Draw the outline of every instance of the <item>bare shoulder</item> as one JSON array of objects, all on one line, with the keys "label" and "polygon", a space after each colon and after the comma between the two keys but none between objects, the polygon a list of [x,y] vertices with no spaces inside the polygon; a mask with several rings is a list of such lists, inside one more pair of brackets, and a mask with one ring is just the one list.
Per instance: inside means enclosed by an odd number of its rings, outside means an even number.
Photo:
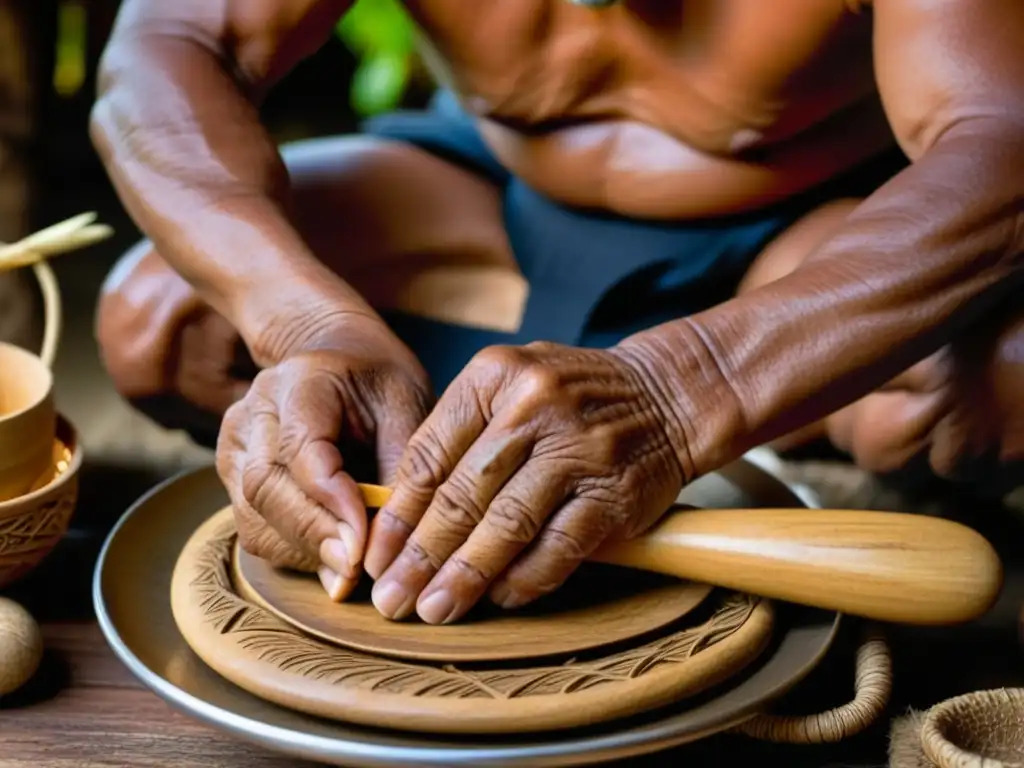
[{"label": "bare shoulder", "polygon": [[175,0],[123,0],[108,49],[108,59],[115,58],[121,45],[131,48],[140,36],[178,37],[202,43],[227,58],[238,71],[254,83],[262,83],[275,79],[323,45],[336,24],[355,0]]},{"label": "bare shoulder", "polygon": [[266,29],[268,25],[298,26],[321,17],[340,18],[355,0],[181,0],[171,3],[160,0],[122,0],[118,15],[118,29],[169,28],[175,25],[214,31],[229,29]]}]

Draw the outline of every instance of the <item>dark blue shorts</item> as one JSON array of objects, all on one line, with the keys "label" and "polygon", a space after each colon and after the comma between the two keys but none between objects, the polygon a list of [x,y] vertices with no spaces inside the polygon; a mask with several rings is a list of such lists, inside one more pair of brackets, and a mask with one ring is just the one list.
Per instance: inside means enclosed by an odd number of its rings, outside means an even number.
[{"label": "dark blue shorts", "polygon": [[366,122],[364,133],[414,145],[491,180],[502,191],[504,224],[515,257],[531,288],[521,327],[515,334],[454,326],[397,312],[388,313],[385,318],[421,359],[440,392],[477,351],[492,344],[520,344],[541,340],[586,347],[608,347],[634,332],[706,309],[733,296],[739,281],[764,246],[806,212],[830,198],[867,195],[906,163],[901,153],[888,154],[814,192],[747,215],[687,222],[644,221],[566,207],[541,195],[507,172],[483,143],[473,118],[463,111],[451,93],[441,91],[427,110],[391,113]]}]

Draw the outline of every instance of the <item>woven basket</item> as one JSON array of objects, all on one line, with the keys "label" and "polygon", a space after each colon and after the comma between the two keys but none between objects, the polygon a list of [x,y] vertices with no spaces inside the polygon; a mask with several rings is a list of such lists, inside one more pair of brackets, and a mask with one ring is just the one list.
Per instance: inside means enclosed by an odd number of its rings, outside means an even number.
[{"label": "woven basket", "polygon": [[973,693],[951,699],[936,706],[927,713],[922,724],[920,736],[923,753],[937,768],[1024,768],[1024,689],[1001,689]]}]

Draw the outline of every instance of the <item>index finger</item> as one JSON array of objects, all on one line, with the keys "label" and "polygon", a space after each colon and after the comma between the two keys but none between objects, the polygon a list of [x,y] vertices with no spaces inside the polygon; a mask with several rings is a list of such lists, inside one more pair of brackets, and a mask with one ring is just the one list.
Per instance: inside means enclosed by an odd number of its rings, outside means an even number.
[{"label": "index finger", "polygon": [[396,474],[395,486],[389,500],[380,509],[371,523],[364,565],[366,571],[373,579],[379,579],[398,555],[430,505],[438,488],[447,480],[464,454],[487,427],[488,417],[479,403],[486,393],[478,392],[473,382],[455,380],[409,441]]}]

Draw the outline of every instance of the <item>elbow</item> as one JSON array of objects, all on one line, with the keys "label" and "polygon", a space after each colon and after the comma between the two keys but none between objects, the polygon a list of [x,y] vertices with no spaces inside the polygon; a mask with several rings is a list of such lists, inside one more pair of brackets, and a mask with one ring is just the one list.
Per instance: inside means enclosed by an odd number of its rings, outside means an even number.
[{"label": "elbow", "polygon": [[110,109],[105,97],[101,96],[97,99],[90,112],[88,124],[88,133],[91,144],[103,164],[107,165],[111,159],[112,143],[111,139],[112,135]]},{"label": "elbow", "polygon": [[931,198],[933,215],[952,205],[943,218],[958,225],[947,227],[947,236],[956,237],[961,248],[973,251],[999,269],[1020,273],[1024,263],[1024,183],[1019,170],[1024,164],[1024,111],[1003,109],[974,113],[971,117],[949,123],[915,162],[921,169],[923,178],[937,183],[927,184],[937,192]]},{"label": "elbow", "polygon": [[104,164],[109,164],[112,157],[118,131],[115,105],[122,91],[129,86],[124,82],[126,69],[122,62],[125,58],[124,43],[119,41],[116,34],[110,41],[99,62],[96,75],[97,81],[96,98],[90,110],[87,129],[91,144]]}]

